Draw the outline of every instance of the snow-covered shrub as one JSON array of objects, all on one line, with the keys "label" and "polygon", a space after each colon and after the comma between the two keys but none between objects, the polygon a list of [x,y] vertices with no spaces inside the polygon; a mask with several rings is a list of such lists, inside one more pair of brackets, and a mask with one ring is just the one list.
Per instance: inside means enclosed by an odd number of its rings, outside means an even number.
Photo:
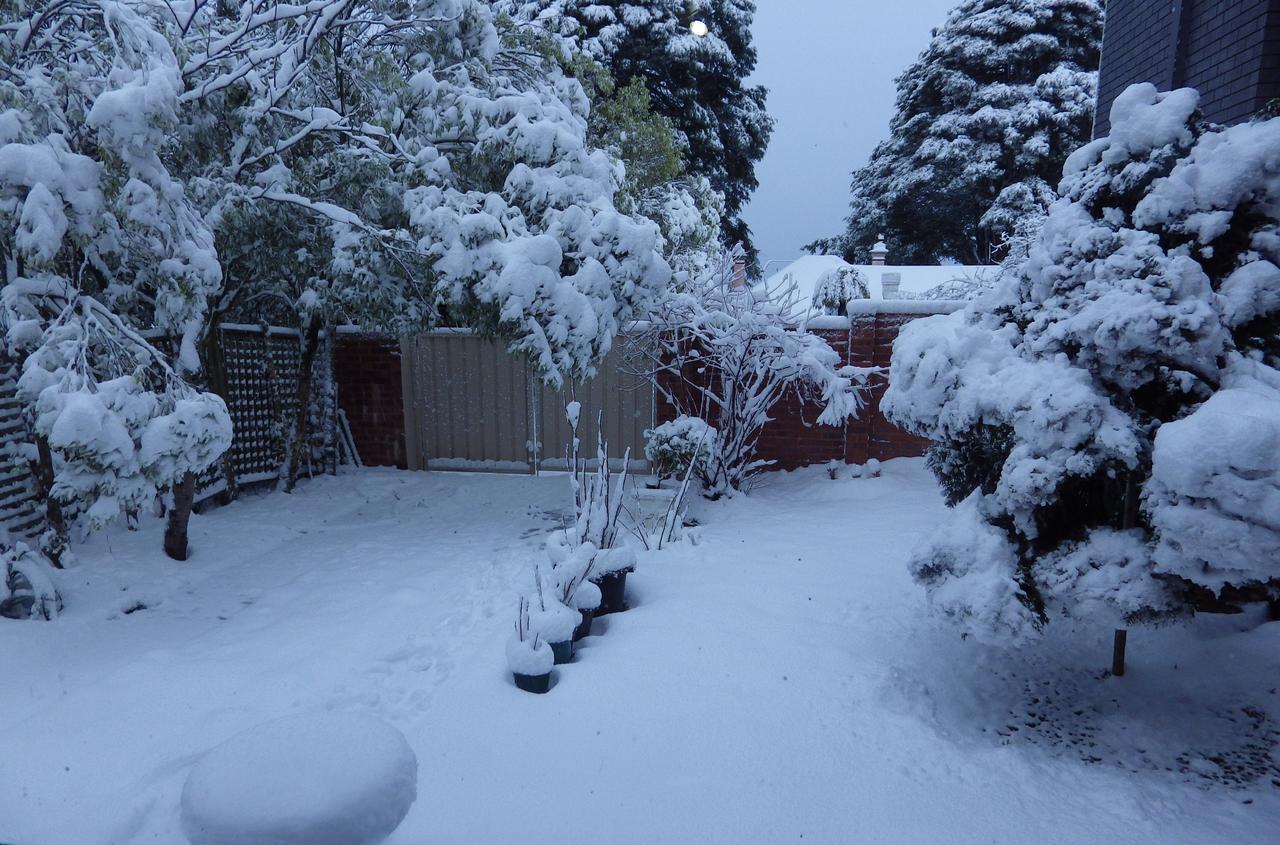
[{"label": "snow-covered shrub", "polygon": [[717,440],[718,434],[714,428],[700,418],[683,415],[645,431],[645,455],[661,479],[682,476],[691,467],[694,476],[705,483],[710,480],[714,457],[718,452]]},{"label": "snow-covered shrub", "polygon": [[825,315],[840,316],[845,315],[848,302],[855,299],[870,299],[868,281],[855,266],[832,267],[824,272],[817,281],[812,300],[812,307],[815,312]]},{"label": "snow-covered shrub", "polygon": [[717,431],[716,451],[704,481],[705,493],[713,498],[743,488],[752,476],[769,463],[755,457],[757,443],[773,407],[789,393],[804,402],[820,404],[819,424],[838,426],[858,414],[871,370],[847,366],[821,337],[805,330],[794,282],[788,281],[771,291],[740,284],[734,268],[743,256],[740,248],[725,252],[714,271],[693,280],[686,289],[672,291],[659,303],[646,330],[629,336],[628,365],[632,372],[647,379],[679,416],[703,419]]},{"label": "snow-covered shrub", "polygon": [[0,617],[15,619],[37,618],[49,620],[62,611],[62,597],[55,584],[55,571],[45,558],[32,550],[25,543],[19,542],[10,547],[0,548]]},{"label": "snow-covered shrub", "polygon": [[581,613],[557,598],[547,598],[543,607],[533,606],[530,615],[530,629],[545,642],[557,644],[570,641],[575,630],[582,622]]},{"label": "snow-covered shrub", "polygon": [[599,608],[602,601],[602,593],[600,587],[592,581],[586,580],[579,584],[570,598],[569,605],[581,612],[591,612]]},{"label": "snow-covered shrub", "polygon": [[[1104,604],[1128,620],[1155,619],[1191,606],[1199,593],[1278,594],[1276,441],[1280,405],[1280,119],[1219,129],[1198,124],[1196,91],[1185,89],[1163,94],[1146,84],[1132,86],[1114,101],[1110,135],[1082,147],[1068,159],[1056,202],[1023,266],[960,313],[916,321],[904,329],[895,346],[888,390],[880,407],[894,423],[936,442],[930,461],[956,507],[945,529],[915,553],[913,569],[937,605],[975,634],[1006,640],[1032,636],[1055,615],[1076,615]],[[964,561],[999,536],[1004,550],[977,563]]]},{"label": "snow-covered shrub", "polygon": [[595,562],[598,555],[598,548],[590,542],[573,545],[569,544],[569,536],[563,531],[555,531],[547,538],[546,550],[552,566],[553,588],[556,598],[568,606],[574,606],[575,598],[581,586],[595,576]]},{"label": "snow-covered shrub", "polygon": [[0,321],[10,355],[23,362],[17,386],[38,445],[29,456],[42,491],[58,505],[50,514],[52,536],[44,541],[45,550],[57,565],[65,548],[69,518],[89,530],[99,529],[122,513],[137,513],[161,491],[170,488],[186,475],[199,473],[216,461],[231,444],[231,421],[221,397],[198,391],[183,380],[158,350],[97,300],[78,292],[54,276],[12,280],[0,293]]},{"label": "snow-covered shrub", "polygon": [[[1224,380],[1222,388],[1190,415],[1160,427],[1154,442],[1151,479],[1145,490],[1145,504],[1158,539],[1155,555],[1158,570],[1220,592],[1226,587],[1272,582],[1280,580],[1280,450],[1280,380],[1275,369],[1243,361]],[[1280,297],[1280,281],[1276,281],[1273,295]]]}]

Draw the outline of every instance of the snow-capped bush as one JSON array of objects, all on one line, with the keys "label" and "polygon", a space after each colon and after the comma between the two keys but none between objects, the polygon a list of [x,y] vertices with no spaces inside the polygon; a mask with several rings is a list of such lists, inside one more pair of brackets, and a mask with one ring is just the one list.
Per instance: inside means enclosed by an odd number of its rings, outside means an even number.
[{"label": "snow-capped bush", "polygon": [[848,302],[855,299],[870,299],[868,281],[855,266],[831,267],[821,275],[816,284],[812,300],[812,307],[815,312],[825,315],[841,316],[845,315]]},{"label": "snow-capped bush", "polygon": [[[1188,89],[1162,94],[1147,84],[1129,87],[1112,105],[1111,135],[1082,147],[1067,160],[1060,192],[1023,267],[960,313],[920,320],[905,327],[897,342],[883,410],[894,423],[936,442],[930,461],[956,507],[946,528],[916,553],[913,568],[936,604],[979,636],[1007,639],[1032,635],[1055,615],[1079,615],[1106,602],[1125,619],[1159,618],[1189,606],[1197,593],[1231,590],[1278,595],[1276,447],[1280,401],[1280,119],[1216,130],[1197,123],[1197,93]],[[957,564],[999,535],[1004,551],[976,563]]]},{"label": "snow-capped bush", "polygon": [[660,478],[682,477],[691,466],[694,477],[705,482],[711,478],[714,457],[719,451],[716,441],[718,437],[716,430],[699,417],[682,416],[645,431],[645,455]]},{"label": "snow-capped bush", "polygon": [[860,410],[868,379],[874,370],[847,366],[821,337],[805,330],[794,282],[789,280],[771,291],[740,284],[735,268],[743,258],[741,247],[725,252],[714,271],[694,280],[687,289],[671,291],[657,307],[646,330],[629,336],[628,368],[649,381],[679,416],[705,420],[718,434],[713,443],[717,451],[704,479],[705,493],[713,498],[740,489],[769,462],[755,458],[756,445],[775,405],[789,394],[804,402],[820,405],[819,425],[841,425]]},{"label": "snow-capped bush", "polygon": [[628,546],[620,546],[615,548],[603,550],[597,554],[593,570],[593,578],[598,578],[625,571],[629,572],[634,570],[637,561],[637,557],[634,549]]},{"label": "snow-capped bush", "polygon": [[546,547],[552,567],[553,592],[560,601],[569,606],[575,606],[575,598],[581,586],[595,576],[595,562],[599,553],[595,545],[589,542],[570,546],[568,534],[564,531],[555,531],[548,538]]},{"label": "snow-capped bush", "polygon": [[531,607],[529,621],[530,629],[546,643],[558,643],[570,641],[575,630],[582,621],[581,614],[578,610],[567,605],[557,598],[547,598],[543,607],[539,607],[535,604]]},{"label": "snow-capped bush", "polygon": [[[1154,442],[1151,479],[1145,490],[1145,504],[1158,539],[1155,555],[1158,572],[1180,577],[1219,593],[1224,587],[1280,581],[1280,448],[1280,380],[1275,369],[1242,361],[1213,396],[1188,416],[1160,427]],[[1280,296],[1280,284],[1275,284],[1274,295]]]},{"label": "snow-capped bush", "polygon": [[61,595],[55,584],[55,571],[45,558],[32,550],[25,543],[19,542],[10,547],[0,549],[0,617],[15,619],[35,618],[49,620],[61,612],[63,605]]}]

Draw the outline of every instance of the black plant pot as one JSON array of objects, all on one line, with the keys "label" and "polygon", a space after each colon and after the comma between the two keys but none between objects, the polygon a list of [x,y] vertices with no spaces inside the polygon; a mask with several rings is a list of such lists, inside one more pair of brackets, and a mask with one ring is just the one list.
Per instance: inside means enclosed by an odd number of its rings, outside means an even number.
[{"label": "black plant pot", "polygon": [[557,665],[569,663],[573,660],[573,641],[571,639],[560,642],[549,643],[554,655],[554,663]]},{"label": "black plant pot", "polygon": [[577,642],[590,635],[594,616],[593,611],[587,610],[580,611],[582,618],[581,622],[574,632],[573,637],[573,642]]},{"label": "black plant pot", "polygon": [[513,673],[513,678],[517,687],[523,691],[538,694],[544,694],[548,692],[550,687],[551,673],[539,675],[526,675],[517,673]]},{"label": "black plant pot", "polygon": [[601,605],[594,613],[596,617],[627,610],[625,599],[625,583],[629,568],[603,576],[593,582],[600,588],[602,595]]}]

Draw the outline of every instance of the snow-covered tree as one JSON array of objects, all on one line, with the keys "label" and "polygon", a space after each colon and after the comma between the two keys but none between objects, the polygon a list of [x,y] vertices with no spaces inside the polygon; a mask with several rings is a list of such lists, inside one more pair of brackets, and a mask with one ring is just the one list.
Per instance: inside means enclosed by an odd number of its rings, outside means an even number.
[{"label": "snow-covered tree", "polygon": [[[231,428],[221,399],[196,391],[186,381],[200,370],[198,347],[206,322],[208,298],[219,290],[222,279],[211,229],[167,154],[181,107],[180,26],[172,13],[146,4],[121,2],[90,4],[39,2],[15,6],[0,28],[0,238],[6,352],[23,365],[19,388],[35,438],[30,459],[50,520],[42,548],[56,564],[63,557],[71,522],[95,528],[122,512],[135,512],[160,488],[175,492],[225,450]],[[173,508],[165,545],[176,557],[185,557],[187,501]],[[120,314],[172,337],[173,365]]]},{"label": "snow-covered tree", "polygon": [[683,284],[692,276],[706,271],[719,258],[724,196],[714,190],[706,176],[690,175],[684,158],[682,137],[670,119],[653,111],[652,100],[643,81],[638,78],[619,88],[607,70],[585,55],[578,57],[571,68],[583,85],[592,104],[588,139],[592,146],[608,151],[625,166],[625,177],[615,200],[620,211],[646,217],[658,223],[664,239],[664,255],[673,268],[673,284]]},{"label": "snow-covered tree", "polygon": [[713,271],[695,279],[686,289],[671,292],[656,308],[647,330],[630,336],[628,355],[632,371],[650,380],[661,397],[680,416],[701,419],[719,435],[708,445],[716,453],[698,469],[707,495],[715,497],[743,489],[751,477],[771,462],[756,458],[756,445],[775,405],[789,394],[822,407],[818,423],[839,426],[859,412],[870,370],[843,365],[840,357],[821,337],[803,329],[803,308],[793,281],[770,288],[755,288],[743,283],[738,268],[744,256],[740,247],[725,253]]},{"label": "snow-covered tree", "polygon": [[33,259],[142,327],[159,328],[179,339],[176,351],[184,373],[198,372],[200,343],[214,320],[227,315],[279,316],[301,329],[298,415],[292,422],[284,479],[291,486],[306,439],[309,382],[323,326],[345,321],[402,332],[446,319],[490,330],[536,362],[551,382],[590,373],[622,322],[635,317],[671,278],[658,225],[613,204],[624,177],[617,158],[590,145],[584,90],[546,50],[533,49],[479,0],[323,0],[287,6],[256,0],[232,8],[216,4],[161,6],[137,0],[112,0],[90,7],[53,0],[38,0],[0,28],[0,129],[9,143],[0,157],[0,196],[6,269],[19,276]]},{"label": "snow-covered tree", "polygon": [[850,266],[841,266],[829,269],[820,276],[816,284],[812,300],[812,307],[815,312],[826,315],[845,315],[848,301],[856,299],[868,299],[870,295],[867,280],[857,268]]},{"label": "snow-covered tree", "polygon": [[1280,306],[1280,118],[1217,130],[1199,125],[1194,89],[1161,94],[1145,83],[1128,88],[1111,107],[1111,135],[1087,145],[1068,158],[1057,201],[1020,272],[960,313],[911,323],[897,341],[883,410],[892,421],[938,443],[930,460],[956,509],[944,528],[914,553],[913,572],[936,606],[979,636],[1014,640],[1032,635],[1053,617],[1101,609],[1132,621],[1183,611],[1208,594],[1224,598],[1280,594],[1277,546],[1280,538]]},{"label": "snow-covered tree", "polygon": [[[749,256],[754,262],[749,230],[739,213],[756,187],[755,164],[763,157],[774,124],[765,111],[766,89],[745,84],[757,62],[750,31],[756,4],[751,0],[505,0],[501,5],[520,20],[536,22],[580,47],[605,66],[620,86],[642,79],[656,112],[670,120],[681,134],[688,173],[708,178],[713,189],[724,196],[724,243],[746,243]],[[699,37],[689,29],[695,19],[707,24],[707,36]]]},{"label": "snow-covered tree", "polygon": [[1053,189],[1067,155],[1090,137],[1102,33],[1102,4],[1096,0],[967,0],[953,10],[921,56],[898,77],[896,109],[888,139],[877,146],[867,165],[854,172],[850,213],[844,234],[810,248],[845,255],[852,263],[866,263],[866,253],[882,231],[893,255],[902,263],[939,263],[948,259],[979,265],[999,261],[1001,242],[1017,229],[1019,220],[1042,213],[1055,196]]},{"label": "snow-covered tree", "polygon": [[[35,439],[28,458],[47,506],[48,526],[40,546],[56,566],[63,562],[72,525],[98,529],[123,514],[137,515],[161,491],[170,490],[211,466],[231,446],[231,422],[222,398],[195,390],[172,368],[167,358],[102,303],[70,286],[62,278],[27,270],[33,274],[14,278],[0,293],[0,319],[11,358],[23,361],[18,387]],[[170,521],[165,538],[165,551],[178,560],[187,558],[186,517],[171,499]]]}]

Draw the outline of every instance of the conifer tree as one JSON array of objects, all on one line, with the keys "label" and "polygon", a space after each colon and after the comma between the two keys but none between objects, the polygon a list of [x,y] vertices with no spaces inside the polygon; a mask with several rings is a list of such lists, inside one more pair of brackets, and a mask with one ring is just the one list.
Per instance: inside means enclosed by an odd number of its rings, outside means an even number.
[{"label": "conifer tree", "polygon": [[951,259],[967,264],[998,263],[1003,247],[1022,219],[1042,213],[1055,196],[1053,189],[1067,156],[1090,137],[1104,13],[1098,0],[968,0],[953,10],[921,56],[898,77],[896,111],[890,123],[890,137],[875,148],[868,163],[853,173],[851,207],[844,234],[809,246],[812,251],[839,253],[853,263],[866,263],[866,252],[882,231],[895,261],[906,264],[932,264]]}]

